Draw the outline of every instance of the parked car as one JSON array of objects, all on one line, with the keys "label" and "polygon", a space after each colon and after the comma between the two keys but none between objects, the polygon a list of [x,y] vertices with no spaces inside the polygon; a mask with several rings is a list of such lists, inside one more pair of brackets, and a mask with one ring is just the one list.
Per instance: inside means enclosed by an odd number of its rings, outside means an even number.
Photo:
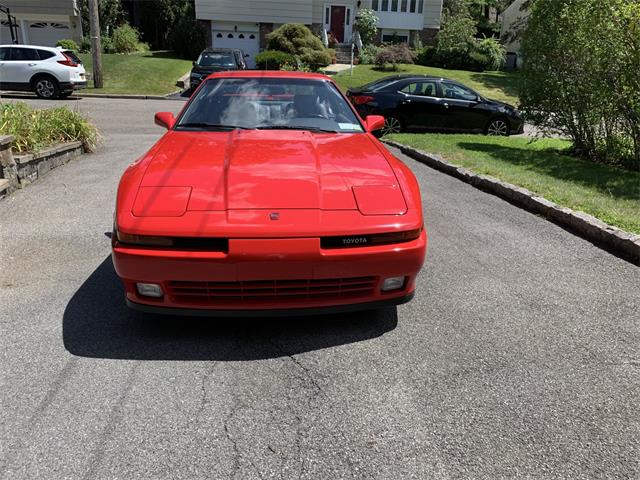
[{"label": "parked car", "polygon": [[209,75],[216,72],[234,70],[242,70],[246,69],[246,64],[244,59],[249,56],[239,49],[220,49],[206,48],[199,56],[197,60],[193,63],[193,67],[190,74],[190,87],[194,89]]},{"label": "parked car", "polygon": [[15,91],[31,91],[37,94],[39,98],[50,99],[65,98],[72,94],[74,90],[86,88],[86,73],[81,61],[73,51],[64,49],[60,47],[51,47],[28,45],[0,45],[0,89]]},{"label": "parked car", "polygon": [[118,187],[112,248],[115,270],[124,283],[128,306],[144,311],[175,314],[228,315],[334,312],[340,310],[371,309],[410,301],[415,291],[416,277],[424,261],[427,239],[424,227],[419,186],[411,170],[383,147],[371,132],[384,126],[384,118],[370,115],[363,122],[332,80],[323,75],[295,72],[240,71],[213,74],[201,85],[176,119],[171,112],[156,113],[155,122],[169,130],[155,146],[125,171]]},{"label": "parked car", "polygon": [[414,75],[397,75],[380,79],[360,87],[348,90],[347,96],[362,116],[371,115],[382,115],[386,117],[383,134],[414,130],[469,132],[481,132],[487,135],[510,135],[523,133],[524,120],[520,112],[514,107],[505,103],[485,98],[470,88],[458,82],[443,78]]}]

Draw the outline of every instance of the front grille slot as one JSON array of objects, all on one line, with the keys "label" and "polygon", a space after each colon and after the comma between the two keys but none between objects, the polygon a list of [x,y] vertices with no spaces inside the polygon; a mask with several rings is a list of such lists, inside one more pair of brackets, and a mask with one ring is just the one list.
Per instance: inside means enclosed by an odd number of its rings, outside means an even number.
[{"label": "front grille slot", "polygon": [[290,301],[294,302],[306,299],[333,299],[365,297],[373,293],[377,284],[377,277],[354,277],[353,278],[321,279],[280,280],[225,282],[199,281],[171,281],[167,283],[168,294],[177,300],[181,301],[201,303],[241,303],[252,302],[256,303],[274,301]]}]

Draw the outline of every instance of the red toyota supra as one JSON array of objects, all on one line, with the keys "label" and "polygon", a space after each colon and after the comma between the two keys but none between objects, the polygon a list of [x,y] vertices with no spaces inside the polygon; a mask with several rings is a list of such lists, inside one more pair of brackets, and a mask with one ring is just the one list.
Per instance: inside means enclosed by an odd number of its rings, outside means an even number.
[{"label": "red toyota supra", "polygon": [[362,120],[329,77],[317,74],[242,71],[212,74],[202,83],[176,119],[171,113],[157,113],[154,120],[169,131],[144,155],[126,169],[119,184],[112,242],[114,268],[125,285],[127,305],[143,311],[177,314],[224,315],[279,315],[285,313],[322,313],[376,308],[408,302],[414,295],[416,276],[423,264],[427,242],[418,183],[409,168],[388,152],[371,133],[384,126],[384,118],[372,115]]}]

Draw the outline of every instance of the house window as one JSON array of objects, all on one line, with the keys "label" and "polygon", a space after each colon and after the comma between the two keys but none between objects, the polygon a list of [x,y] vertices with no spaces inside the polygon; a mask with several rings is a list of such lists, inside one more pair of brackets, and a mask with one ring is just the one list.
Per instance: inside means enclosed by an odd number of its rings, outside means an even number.
[{"label": "house window", "polygon": [[244,37],[245,39],[244,34],[240,33],[242,34],[239,34],[238,38],[240,39],[244,39]]},{"label": "house window", "polygon": [[216,38],[223,38],[223,35],[220,33],[219,32],[216,36]]},{"label": "house window", "polygon": [[398,10],[398,0],[392,0],[391,5],[391,10],[395,12],[399,11]]},{"label": "house window", "polygon": [[372,0],[372,8],[374,11],[378,11],[379,5],[379,4],[378,0]]},{"label": "house window", "polygon": [[382,0],[381,3],[381,11],[388,11],[389,4],[389,0]]},{"label": "house window", "polygon": [[407,12],[407,0],[402,0],[401,3],[401,12]]},{"label": "house window", "polygon": [[227,38],[233,39],[234,38],[233,34],[229,33],[227,36]]},{"label": "house window", "polygon": [[[328,25],[329,25],[330,21],[330,8],[326,8],[325,11],[325,24]],[[376,9],[375,7],[374,10]],[[377,5],[377,2],[376,3]]]},{"label": "house window", "polygon": [[416,9],[416,0],[411,0],[410,3],[410,11],[411,13],[415,13]]},{"label": "house window", "polygon": [[347,26],[350,25],[350,17],[351,11],[348,7],[346,10],[346,19],[345,21]]},{"label": "house window", "polygon": [[418,0],[418,13],[423,13],[423,8],[424,0]]},{"label": "house window", "polygon": [[393,44],[402,43],[408,43],[409,38],[407,34],[399,34],[396,32],[394,32],[390,34],[383,34],[382,37],[382,42],[385,43]]},{"label": "house window", "polygon": [[254,34],[251,34],[249,37],[249,39],[255,39],[256,38]]}]

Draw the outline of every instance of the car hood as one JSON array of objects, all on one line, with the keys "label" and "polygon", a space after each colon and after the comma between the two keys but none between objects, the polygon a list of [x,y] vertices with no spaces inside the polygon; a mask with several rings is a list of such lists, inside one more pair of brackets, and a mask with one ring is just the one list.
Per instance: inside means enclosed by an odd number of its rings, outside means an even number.
[{"label": "car hood", "polygon": [[132,211],[135,216],[179,216],[188,211],[204,211],[270,209],[358,210],[365,215],[391,214],[396,215],[406,213],[407,207],[393,170],[376,142],[367,134],[316,134],[306,131],[292,131],[238,130],[230,132],[169,132],[146,167]]},{"label": "car hood", "polygon": [[489,99],[485,98],[486,102],[497,107],[501,107],[505,109],[510,110],[517,111],[516,107],[510,104],[500,101],[492,99]]}]

